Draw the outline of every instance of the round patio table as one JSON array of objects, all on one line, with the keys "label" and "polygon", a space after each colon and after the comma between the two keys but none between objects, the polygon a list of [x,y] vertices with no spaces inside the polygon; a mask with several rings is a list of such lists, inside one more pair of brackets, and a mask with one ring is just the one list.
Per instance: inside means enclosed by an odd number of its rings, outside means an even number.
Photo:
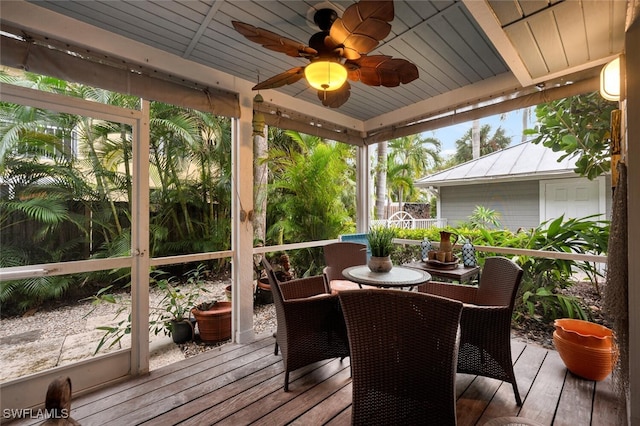
[{"label": "round patio table", "polygon": [[385,288],[399,288],[408,287],[410,291],[416,285],[431,281],[431,275],[425,271],[399,266],[395,266],[388,272],[372,272],[367,265],[360,265],[344,269],[342,273],[345,279],[355,282],[360,286],[367,285]]}]

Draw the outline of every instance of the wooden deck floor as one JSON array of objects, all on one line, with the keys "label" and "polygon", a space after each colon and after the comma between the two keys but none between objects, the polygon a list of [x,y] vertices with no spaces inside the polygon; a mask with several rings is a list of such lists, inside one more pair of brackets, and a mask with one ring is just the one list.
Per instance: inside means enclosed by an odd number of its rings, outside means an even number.
[{"label": "wooden deck floor", "polygon": [[[273,337],[265,336],[248,345],[228,345],[153,371],[147,376],[134,379],[73,399],[71,415],[83,425],[163,425],[168,424],[195,425],[215,424],[242,425],[251,423],[274,425],[294,424],[301,425],[349,425],[351,417],[351,385],[349,359],[324,361],[291,373],[290,393],[283,392],[283,377],[281,357],[273,355]],[[602,382],[592,382],[575,377],[566,370],[557,352],[513,340],[512,344],[517,378],[523,402],[522,408],[516,406],[511,386],[492,379],[460,374],[457,381],[457,407],[458,425],[481,425],[494,417],[519,416],[547,425],[617,425],[618,410],[610,378]]]}]

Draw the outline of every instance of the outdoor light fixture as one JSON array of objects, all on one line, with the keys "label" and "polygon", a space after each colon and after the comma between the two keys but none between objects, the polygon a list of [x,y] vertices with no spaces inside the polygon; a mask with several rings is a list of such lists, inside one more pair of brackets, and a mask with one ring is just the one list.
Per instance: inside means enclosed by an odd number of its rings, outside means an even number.
[{"label": "outdoor light fixture", "polygon": [[311,86],[317,90],[332,91],[339,89],[344,84],[347,79],[347,71],[345,67],[338,62],[323,60],[319,60],[313,62],[305,67],[304,71],[305,77]]},{"label": "outdoor light fixture", "polygon": [[603,98],[610,101],[620,101],[620,58],[616,58],[605,65],[602,69],[600,75],[600,93]]}]

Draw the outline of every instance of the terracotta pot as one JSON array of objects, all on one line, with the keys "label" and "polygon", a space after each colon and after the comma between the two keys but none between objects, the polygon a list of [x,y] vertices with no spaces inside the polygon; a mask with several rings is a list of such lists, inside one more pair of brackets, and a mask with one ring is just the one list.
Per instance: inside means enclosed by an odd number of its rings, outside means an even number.
[{"label": "terracotta pot", "polygon": [[231,302],[219,302],[208,310],[202,311],[196,308],[192,309],[192,313],[196,319],[201,340],[206,343],[213,343],[230,339],[231,335]]},{"label": "terracotta pot", "polygon": [[605,379],[611,372],[617,360],[617,351],[611,330],[603,326],[579,320],[556,320],[556,330],[553,335],[554,344],[567,369],[576,375],[589,380],[599,381]]}]

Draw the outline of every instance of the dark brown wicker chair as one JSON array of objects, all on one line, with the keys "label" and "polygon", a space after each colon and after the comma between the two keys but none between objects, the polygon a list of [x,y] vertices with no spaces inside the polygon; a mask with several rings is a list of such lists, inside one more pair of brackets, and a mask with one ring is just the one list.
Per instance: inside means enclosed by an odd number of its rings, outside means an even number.
[{"label": "dark brown wicker chair", "polygon": [[289,378],[290,372],[307,365],[321,360],[339,357],[342,359],[349,355],[349,349],[344,320],[339,304],[338,295],[327,294],[323,278],[321,275],[282,282],[278,281],[274,272],[266,258],[263,258],[263,264],[270,282],[277,320],[276,342],[273,354],[278,355],[278,348],[281,349],[285,371],[284,390],[288,392]]},{"label": "dark brown wicker chair", "polygon": [[478,286],[461,285],[432,282],[418,286],[418,291],[443,296],[465,302],[461,319],[461,338],[457,371],[461,373],[466,373],[484,376],[504,381],[512,384],[517,405],[522,405],[513,368],[511,349],[511,321],[516,294],[521,281],[523,272],[521,268],[509,259],[502,257],[490,257],[486,259]]},{"label": "dark brown wicker chair", "polygon": [[366,244],[351,242],[336,242],[324,246],[323,249],[326,267],[323,270],[327,291],[331,293],[336,293],[343,290],[356,289],[361,288],[358,284],[345,279],[341,272],[346,268],[352,266],[365,265],[367,262]]},{"label": "dark brown wicker chair", "polygon": [[456,425],[456,401],[455,388],[457,337],[462,303],[449,299],[407,291],[376,289],[342,290],[339,295],[347,327],[351,353],[352,382],[353,386],[352,425],[395,424]]}]

